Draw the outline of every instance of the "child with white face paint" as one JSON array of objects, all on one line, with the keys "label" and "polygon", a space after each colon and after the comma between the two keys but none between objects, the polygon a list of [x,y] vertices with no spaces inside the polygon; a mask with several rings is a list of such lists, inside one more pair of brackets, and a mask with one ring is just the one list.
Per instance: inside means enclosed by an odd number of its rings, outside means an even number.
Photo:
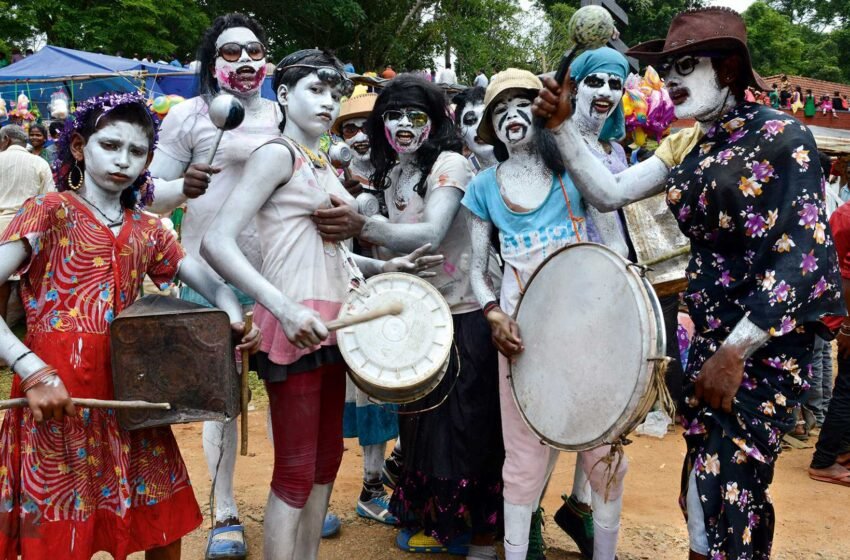
[{"label": "child with white face paint", "polygon": [[[781,448],[779,435],[794,427],[793,411],[803,398],[798,372],[810,371],[818,320],[825,314],[842,313],[836,257],[825,218],[820,171],[808,156],[817,152],[812,134],[796,120],[765,106],[743,101],[746,85],[767,89],[751,67],[745,25],[740,15],[726,8],[707,8],[682,12],[673,19],[666,39],[642,43],[627,53],[655,64],[667,81],[677,118],[695,118],[696,126],[665,138],[652,158],[614,175],[587,148],[573,118],[567,96],[568,90],[549,80],[535,101],[535,113],[555,129],[559,147],[581,191],[598,209],[614,209],[666,189],[667,203],[692,246],[688,288],[684,296],[697,331],[690,351],[683,398],[678,409],[683,419],[688,450],[684,461],[680,500],[687,512],[691,560],[769,558],[776,521],[766,481],[770,480]],[[794,368],[774,367],[779,363],[794,363]]]},{"label": "child with white face paint", "polygon": [[[440,404],[428,412],[398,416],[404,462],[389,508],[404,526],[395,543],[404,550],[418,552],[449,550],[458,554],[467,553],[469,558],[496,558],[493,542],[501,508],[500,470],[503,457],[499,421],[496,353],[491,343],[490,330],[471,289],[469,275],[471,247],[465,211],[459,203],[474,171],[461,153],[462,145],[449,113],[444,91],[419,77],[401,74],[384,88],[367,123],[375,172],[373,186],[384,191],[390,222],[349,212],[341,219],[335,219],[334,210],[317,212],[317,222],[326,239],[355,235],[371,243],[402,253],[426,241],[446,257],[445,263],[429,281],[442,292],[452,310],[457,353],[453,355],[441,384],[428,396],[401,409],[410,413]],[[493,255],[490,268],[497,283],[501,277]]]},{"label": "child with white face paint", "polygon": [[[499,375],[503,432],[506,454],[503,476],[505,488],[505,552],[507,560],[539,559],[543,557],[542,542],[539,532],[540,518],[539,502],[558,455],[556,450],[540,445],[539,440],[524,423],[511,395],[508,358],[524,350],[518,327],[511,317],[525,284],[546,256],[571,243],[588,240],[587,222],[582,198],[567,174],[557,148],[547,142],[551,133],[536,128],[532,119],[531,102],[541,82],[528,71],[509,69],[494,76],[487,91],[484,119],[478,130],[479,136],[494,145],[499,165],[480,173],[470,186],[462,202],[470,211],[473,240],[473,287],[493,330],[494,339],[501,353]],[[512,273],[507,273],[498,297],[486,268],[488,241],[494,226],[498,229],[503,259]],[[619,520],[619,496],[624,468],[613,475],[612,502],[616,504],[611,537],[599,539],[595,558],[613,559]],[[603,479],[602,468],[595,463],[609,452],[608,447],[581,454],[576,470],[583,473],[582,489],[587,478]],[[602,492],[594,502],[604,509],[604,482],[594,487]],[[529,530],[531,525],[536,534],[534,546],[530,547]]]},{"label": "child with white face paint", "polygon": [[[255,300],[255,322],[266,337],[258,357],[258,372],[269,392],[275,463],[264,523],[265,558],[276,560],[316,560],[322,526],[342,452],[342,416],[345,387],[345,363],[324,323],[336,317],[350,287],[363,281],[363,276],[388,271],[416,272],[440,263],[440,257],[422,257],[423,247],[406,257],[383,262],[352,255],[343,244],[323,242],[310,218],[317,209],[353,203],[319,146],[320,139],[338,116],[341,96],[350,95],[353,85],[344,75],[341,64],[333,55],[313,49],[296,52],[282,59],[274,74],[278,101],[283,108],[282,136],[256,148],[246,164],[247,171],[231,192],[205,235],[201,250],[216,271]],[[240,231],[255,218],[262,243],[262,265],[258,273],[237,242]]]},{"label": "child with white face paint", "polygon": [[352,158],[349,168],[352,179],[359,181],[362,186],[371,186],[371,179],[374,169],[370,161],[370,142],[365,130],[365,124],[368,116],[371,112],[377,97],[377,93],[366,93],[359,95],[355,95],[343,102],[340,114],[332,128],[333,133],[342,137],[344,142],[351,148]]},{"label": "child with white face paint", "polygon": [[[164,214],[183,204],[187,207],[181,230],[182,241],[188,253],[199,259],[201,239],[225,198],[241,176],[251,151],[280,134],[277,125],[282,115],[276,103],[261,97],[261,87],[266,75],[265,34],[258,22],[241,14],[228,14],[217,18],[206,32],[199,50],[199,76],[201,95],[187,100],[171,109],[163,122],[160,141],[151,166],[157,188],[157,198],[151,210]],[[205,558],[245,558],[247,549],[233,488],[238,440],[236,423],[204,422],[203,445],[211,480],[215,479],[215,526],[210,533]],[[236,96],[245,107],[245,119],[239,127],[224,134],[211,168],[207,163],[217,130],[208,116],[208,104],[220,91]],[[260,243],[253,220],[239,235],[239,244],[257,269],[260,265]],[[182,299],[209,306],[209,302],[193,290],[183,287],[180,295]],[[249,310],[254,302],[246,294],[236,291],[245,310]]]},{"label": "child with white face paint", "polygon": [[[57,143],[55,171],[59,191],[28,199],[0,239],[0,268],[4,278],[20,270],[22,296],[35,305],[26,306],[28,333],[25,346],[0,320],[0,354],[17,374],[11,396],[26,396],[28,408],[8,411],[0,429],[3,442],[0,463],[8,489],[4,514],[19,519],[20,528],[0,534],[2,550],[19,550],[24,557],[89,559],[100,549],[119,559],[143,549],[147,559],[179,559],[181,537],[198,527],[202,519],[185,467],[169,426],[128,432],[120,428],[114,410],[75,408],[69,397],[114,399],[110,362],[109,325],[115,317],[138,297],[143,275],[149,275],[165,289],[175,276],[196,288],[229,315],[235,334],[242,335],[241,309],[235,295],[179,246],[173,234],[157,219],[141,210],[154,196],[147,169],[156,139],[156,120],[139,94],[109,94],[82,102]],[[260,340],[256,329],[243,339],[238,349],[255,350]],[[39,481],[32,480],[28,461],[38,465]],[[44,484],[41,480],[63,480],[65,484]]]},{"label": "child with white face paint", "polygon": [[485,87],[472,87],[457,95],[453,99],[455,106],[455,122],[467,147],[473,154],[468,158],[477,172],[496,164],[492,146],[481,141],[477,134],[477,130],[484,110],[483,100],[485,93]]}]

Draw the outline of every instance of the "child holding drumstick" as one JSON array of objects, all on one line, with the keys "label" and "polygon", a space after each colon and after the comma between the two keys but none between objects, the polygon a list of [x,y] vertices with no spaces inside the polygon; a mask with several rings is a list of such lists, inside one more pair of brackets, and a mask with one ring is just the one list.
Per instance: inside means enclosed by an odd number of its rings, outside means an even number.
[{"label": "child holding drumstick", "polygon": [[27,318],[27,336],[24,344],[0,321],[0,354],[16,374],[11,395],[26,397],[30,407],[8,411],[0,428],[0,553],[3,557],[87,559],[103,549],[119,560],[144,549],[149,560],[180,558],[180,539],[200,524],[201,515],[171,428],[163,427],[128,432],[120,428],[113,409],[75,408],[70,397],[113,399],[108,328],[113,318],[136,299],[145,273],[162,286],[179,277],[229,314],[235,335],[243,339],[239,349],[255,350],[260,340],[256,329],[244,336],[240,306],[233,292],[188,256],[157,218],[140,211],[153,200],[153,191],[147,170],[156,140],[157,121],[149,111],[142,96],[135,94],[109,94],[83,102],[60,138],[54,170],[59,191],[28,199],[0,239],[0,277],[7,278],[18,270]]}]

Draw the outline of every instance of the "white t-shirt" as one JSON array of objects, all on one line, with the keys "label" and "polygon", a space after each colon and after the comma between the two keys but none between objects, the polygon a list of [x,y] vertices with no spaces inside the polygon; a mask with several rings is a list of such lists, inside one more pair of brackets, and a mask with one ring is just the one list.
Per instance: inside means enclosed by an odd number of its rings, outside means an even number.
[{"label": "white t-shirt", "polygon": [[477,75],[474,81],[473,85],[476,87],[481,87],[485,88],[489,85],[489,81],[486,75],[482,73]]},{"label": "white t-shirt", "polygon": [[[188,254],[200,259],[199,251],[203,236],[229,194],[241,178],[248,158],[255,149],[272,139],[281,136],[278,126],[282,117],[276,103],[266,100],[263,105],[263,111],[268,113],[261,126],[244,124],[233,130],[225,132],[216,152],[213,166],[222,168],[220,172],[212,176],[208,190],[204,195],[188,201],[186,214],[183,221],[181,242]],[[172,107],[162,123],[157,149],[174,159],[187,164],[207,161],[217,130],[208,117],[208,106],[201,97],[194,97]],[[236,242],[254,267],[259,271],[262,261],[256,225],[253,220],[239,235]]]},{"label": "white t-shirt", "polygon": [[[440,247],[434,253],[444,255],[445,261],[442,266],[435,269],[436,276],[428,279],[442,294],[448,303],[453,314],[460,314],[478,310],[480,306],[473,292],[470,281],[471,257],[471,239],[467,223],[468,210],[461,206]],[[394,223],[421,223],[425,207],[432,193],[441,188],[456,188],[463,192],[474,176],[474,171],[470,163],[460,154],[453,152],[443,152],[437,158],[426,180],[427,189],[424,198],[415,192],[405,193],[406,205],[402,208],[393,200],[400,170],[400,166],[396,166],[390,173],[391,187],[384,192],[390,221]],[[491,255],[491,274],[497,287],[501,278],[495,255]]]},{"label": "white t-shirt", "polygon": [[454,71],[450,68],[447,68],[440,71],[437,78],[437,83],[453,84],[457,83],[457,77]]}]

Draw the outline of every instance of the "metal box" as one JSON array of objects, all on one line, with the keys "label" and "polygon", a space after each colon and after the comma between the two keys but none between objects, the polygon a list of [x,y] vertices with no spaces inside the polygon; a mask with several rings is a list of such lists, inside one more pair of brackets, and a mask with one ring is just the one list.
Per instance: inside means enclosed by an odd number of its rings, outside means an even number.
[{"label": "metal box", "polygon": [[121,400],[140,400],[171,403],[171,410],[125,409],[116,411],[122,428],[130,430],[172,424],[236,418],[240,411],[240,390],[229,318],[225,312],[168,296],[150,295],[140,299],[122,311],[111,324],[111,359],[115,399]]}]

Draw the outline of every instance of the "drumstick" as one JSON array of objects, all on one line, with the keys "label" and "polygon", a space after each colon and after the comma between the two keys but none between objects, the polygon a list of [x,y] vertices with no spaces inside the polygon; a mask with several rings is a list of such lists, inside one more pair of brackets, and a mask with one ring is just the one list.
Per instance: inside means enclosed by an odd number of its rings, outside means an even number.
[{"label": "drumstick", "polygon": [[373,309],[358,315],[352,315],[326,323],[326,328],[330,331],[335,331],[350,326],[374,320],[387,315],[398,315],[404,311],[404,305],[398,301],[394,301],[378,306]]},{"label": "drumstick", "polygon": [[645,261],[637,263],[642,266],[653,266],[674,258],[688,254],[690,251],[690,244],[689,244],[680,248],[652,259]]},{"label": "drumstick", "polygon": [[[73,405],[91,408],[135,409],[149,409],[170,410],[172,406],[168,403],[156,403],[138,400],[132,401],[105,400],[85,398],[72,398]],[[22,407],[27,406],[28,402],[26,398],[15,398],[17,399],[0,400],[0,410]]]},{"label": "drumstick", "polygon": [[[249,379],[249,352],[243,349],[242,354],[241,397],[241,456],[248,456],[248,406],[250,398],[248,379]],[[244,333],[248,334],[252,328],[253,312],[247,312],[244,317]]]}]

